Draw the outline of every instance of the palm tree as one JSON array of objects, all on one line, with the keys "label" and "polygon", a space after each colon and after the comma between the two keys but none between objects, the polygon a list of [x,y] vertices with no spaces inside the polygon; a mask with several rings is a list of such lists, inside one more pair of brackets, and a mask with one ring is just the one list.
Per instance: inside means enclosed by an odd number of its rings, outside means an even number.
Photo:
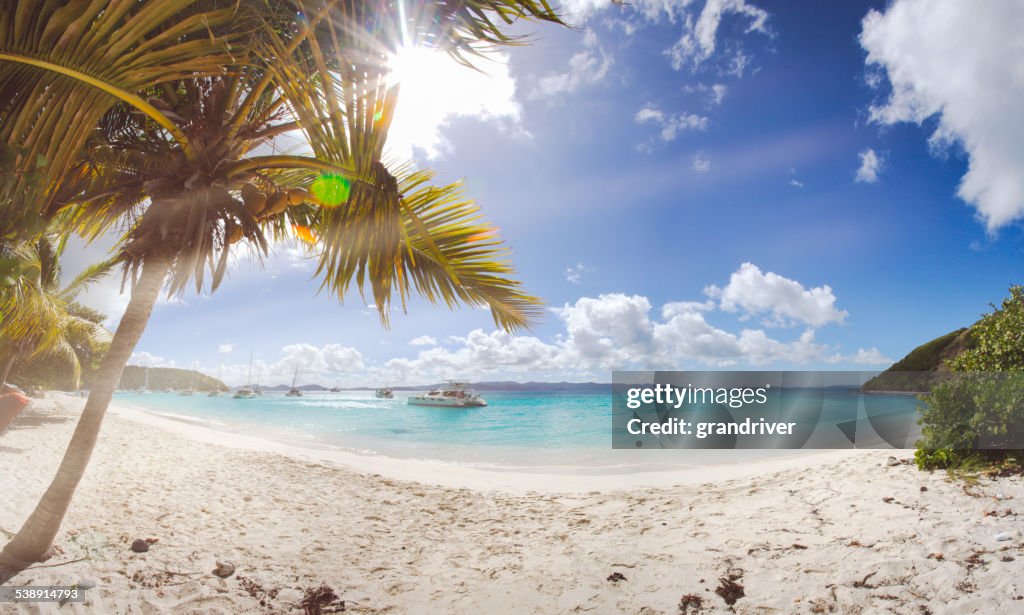
[{"label": "palm tree", "polygon": [[[361,294],[368,285],[385,326],[395,294],[403,305],[413,292],[451,307],[458,303],[489,307],[497,325],[511,331],[525,326],[539,314],[539,301],[520,290],[495,229],[483,221],[459,185],[430,186],[430,173],[384,164],[381,157],[399,90],[387,82],[387,59],[400,43],[432,44],[469,63],[481,44],[518,43],[504,32],[504,25],[522,18],[559,22],[546,0],[466,0],[415,4],[420,10],[408,13],[403,1],[335,0],[245,3],[210,0],[115,2],[97,13],[94,3],[69,3],[59,9],[25,0],[0,17],[0,94],[0,138],[28,146],[27,161],[38,153],[48,160],[46,190],[38,194],[39,210],[89,238],[126,225],[119,253],[132,296],[97,374],[82,415],[54,481],[0,559],[13,567],[41,559],[50,547],[95,445],[100,425],[124,365],[141,336],[161,289],[180,294],[189,284],[217,289],[236,244],[245,244],[257,258],[268,253],[271,239],[300,238],[317,261],[322,286],[343,299],[354,282]],[[276,154],[276,139],[288,133],[301,135],[309,153]],[[55,111],[66,95],[83,109],[72,117]],[[65,147],[46,139],[66,132]]]},{"label": "palm tree", "polygon": [[59,261],[63,248],[53,237],[44,236],[35,242],[24,242],[14,247],[12,252],[19,269],[13,284],[1,290],[0,303],[14,307],[4,311],[4,317],[0,322],[0,384],[6,383],[13,366],[23,358],[41,356],[64,363],[71,368],[73,384],[77,389],[81,368],[75,346],[95,348],[110,342],[110,334],[100,324],[79,315],[73,302],[82,290],[108,273],[116,262],[109,260],[89,267],[77,276],[65,288],[60,287],[61,270]]}]

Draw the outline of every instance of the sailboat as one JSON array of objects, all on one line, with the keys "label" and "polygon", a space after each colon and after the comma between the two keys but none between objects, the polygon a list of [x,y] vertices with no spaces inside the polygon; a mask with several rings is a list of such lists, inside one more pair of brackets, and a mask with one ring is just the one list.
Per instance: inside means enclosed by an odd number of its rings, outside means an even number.
[{"label": "sailboat", "polygon": [[248,376],[248,384],[244,387],[240,388],[232,397],[236,399],[248,399],[253,398],[256,394],[252,386],[252,376],[253,352],[251,349],[250,362]]},{"label": "sailboat", "polygon": [[195,372],[196,365],[194,364],[192,370],[189,389],[185,390],[179,391],[179,396],[193,396],[195,389],[195,380],[196,370]]},{"label": "sailboat", "polygon": [[220,386],[219,382],[221,379],[223,359],[223,354],[220,358],[220,364],[219,362],[217,381],[218,379],[218,384],[215,384],[211,390],[208,394],[208,397],[215,397],[219,396],[220,392],[219,387]]},{"label": "sailboat", "polygon": [[286,397],[300,397],[303,395],[301,390],[296,387],[296,383],[298,370],[298,366],[296,364],[295,372],[293,376],[293,380],[292,385],[288,392],[286,393]]},{"label": "sailboat", "polygon": [[144,386],[135,392],[142,394],[149,393],[149,368],[148,366],[145,367]]}]

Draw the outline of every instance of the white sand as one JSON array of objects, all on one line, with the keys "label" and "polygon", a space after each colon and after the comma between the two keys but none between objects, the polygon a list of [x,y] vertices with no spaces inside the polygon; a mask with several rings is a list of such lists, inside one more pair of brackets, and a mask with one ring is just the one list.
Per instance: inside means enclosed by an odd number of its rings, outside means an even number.
[{"label": "white sand", "polygon": [[[769,613],[1024,613],[1024,540],[1024,482],[1019,477],[982,482],[971,487],[903,465],[886,468],[887,451],[844,452],[723,468],[630,476],[562,476],[488,471],[456,466],[299,450],[120,409],[108,416],[93,460],[57,539],[61,554],[12,578],[9,585],[68,585],[83,579],[95,583],[86,604],[0,606],[0,613],[291,613],[304,588],[329,584],[354,613],[678,613],[683,594],[700,595],[706,612]],[[0,529],[15,532],[51,479],[71,433],[82,400],[62,395],[36,402],[0,440]],[[730,608],[714,591],[721,578],[732,574],[746,593]],[[236,575],[223,580],[210,574],[218,558],[236,564]],[[136,538],[158,538],[148,553],[134,554],[128,546]],[[1009,533],[1010,541],[995,541],[998,532]],[[617,571],[625,580],[607,581]]]}]

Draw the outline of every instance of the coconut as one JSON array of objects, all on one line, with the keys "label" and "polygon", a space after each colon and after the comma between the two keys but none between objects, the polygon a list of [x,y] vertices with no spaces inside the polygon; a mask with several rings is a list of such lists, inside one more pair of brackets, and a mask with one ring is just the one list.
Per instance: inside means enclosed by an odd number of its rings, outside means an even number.
[{"label": "coconut", "polygon": [[241,190],[241,195],[246,208],[251,215],[256,216],[265,209],[267,202],[267,197],[252,184],[244,184]]},{"label": "coconut", "polygon": [[228,244],[233,244],[237,242],[241,239],[243,235],[243,229],[239,226],[232,226],[227,230],[226,235],[226,240]]},{"label": "coconut", "polygon": [[288,190],[287,196],[289,205],[293,206],[297,206],[311,199],[312,197],[311,193],[307,190],[300,188]]},{"label": "coconut", "polygon": [[281,192],[276,192],[267,199],[267,210],[264,214],[271,215],[276,215],[281,213],[289,206],[289,198],[287,193]]}]

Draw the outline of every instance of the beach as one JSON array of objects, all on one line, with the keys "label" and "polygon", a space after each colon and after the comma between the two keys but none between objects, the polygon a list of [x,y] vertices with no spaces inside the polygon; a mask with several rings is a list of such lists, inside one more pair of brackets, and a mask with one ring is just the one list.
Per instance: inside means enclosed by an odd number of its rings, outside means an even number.
[{"label": "beach", "polygon": [[[84,479],[57,538],[58,554],[10,579],[8,585],[86,585],[85,603],[2,605],[3,613],[299,613],[305,591],[327,584],[337,597],[325,608],[354,613],[890,613],[990,613],[1024,611],[1024,582],[1020,578],[1024,489],[1021,477],[953,482],[944,472],[923,473],[908,462],[912,451],[844,451],[717,468],[616,476],[540,475],[294,449],[278,443],[224,433],[122,407],[114,403]],[[54,474],[84,399],[51,393],[25,411],[0,439],[0,532],[16,532]],[[236,572],[224,579],[212,573],[218,561],[232,563]],[[136,553],[129,546],[137,539],[151,542],[148,552]]]}]

